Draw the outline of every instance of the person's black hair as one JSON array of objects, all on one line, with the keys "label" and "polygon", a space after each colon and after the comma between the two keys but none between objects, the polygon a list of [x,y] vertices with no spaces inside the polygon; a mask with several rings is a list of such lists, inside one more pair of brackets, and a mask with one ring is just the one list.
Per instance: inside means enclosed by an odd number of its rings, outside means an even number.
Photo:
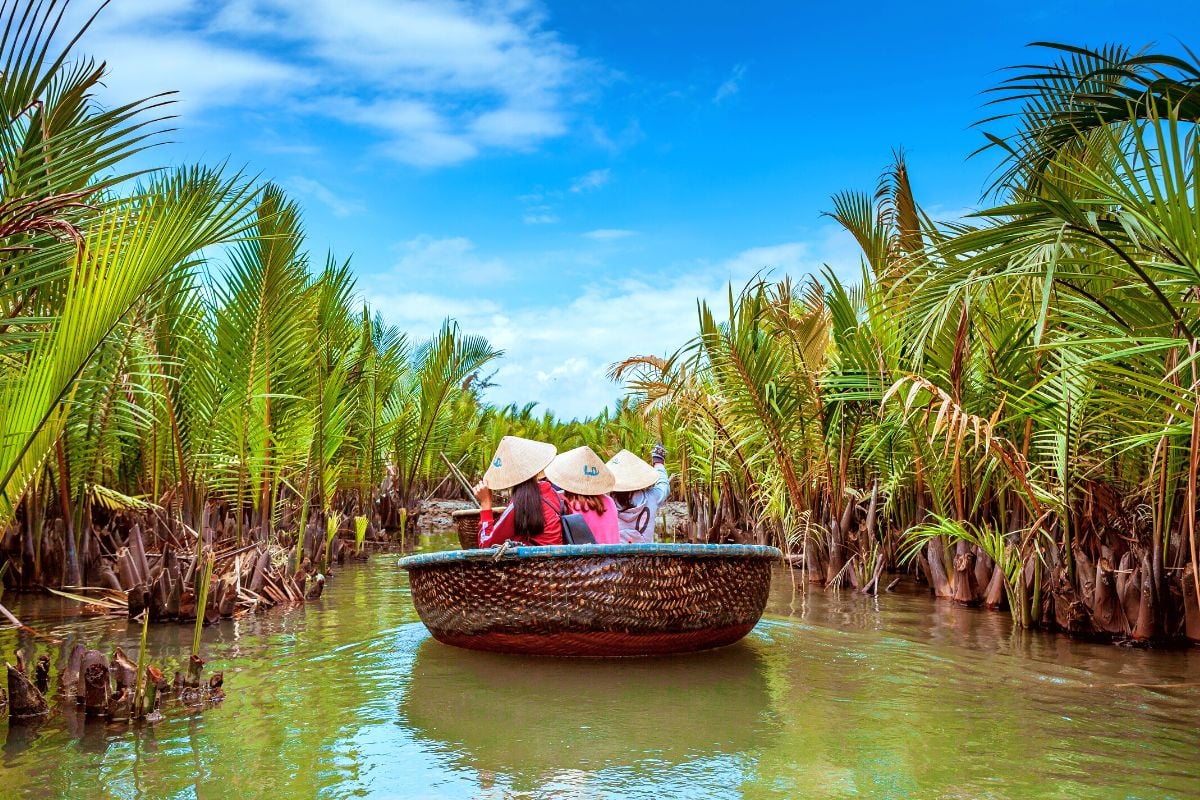
[{"label": "person's black hair", "polygon": [[619,510],[626,510],[633,507],[634,503],[633,501],[634,491],[615,491],[610,494]]},{"label": "person's black hair", "polygon": [[521,483],[512,489],[510,502],[513,508],[514,537],[522,540],[531,541],[544,532],[545,522],[542,494],[538,485],[538,480],[534,478]]}]

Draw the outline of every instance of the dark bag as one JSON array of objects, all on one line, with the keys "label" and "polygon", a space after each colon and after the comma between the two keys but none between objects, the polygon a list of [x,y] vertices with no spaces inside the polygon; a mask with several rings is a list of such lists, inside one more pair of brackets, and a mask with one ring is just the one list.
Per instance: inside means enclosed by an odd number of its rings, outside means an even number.
[{"label": "dark bag", "polygon": [[[560,497],[557,512],[559,514],[564,542],[569,545],[590,544],[596,544],[596,540],[584,516],[578,513],[567,513],[565,501]],[[553,509],[552,505],[543,498],[544,502]]]}]

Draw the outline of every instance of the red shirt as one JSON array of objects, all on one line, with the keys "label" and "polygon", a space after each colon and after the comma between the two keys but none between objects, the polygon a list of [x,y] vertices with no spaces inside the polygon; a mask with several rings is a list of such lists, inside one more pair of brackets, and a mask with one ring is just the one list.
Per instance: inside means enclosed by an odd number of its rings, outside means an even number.
[{"label": "red shirt", "polygon": [[[543,479],[537,482],[543,499],[542,506],[544,528],[541,534],[533,538],[532,545],[563,545],[561,521],[558,513],[560,498],[548,481]],[[481,510],[479,540],[479,548],[485,548],[516,538],[513,508],[511,502],[499,519],[494,520],[491,509]]]}]

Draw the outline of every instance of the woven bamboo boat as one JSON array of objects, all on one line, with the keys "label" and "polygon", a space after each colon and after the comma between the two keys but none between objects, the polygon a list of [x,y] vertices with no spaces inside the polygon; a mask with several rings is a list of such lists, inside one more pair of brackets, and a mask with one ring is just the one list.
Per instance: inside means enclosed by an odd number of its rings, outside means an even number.
[{"label": "woven bamboo boat", "polygon": [[[461,548],[466,550],[479,548],[480,508],[457,510],[451,513],[457,532]],[[502,506],[493,509],[494,518],[498,518],[506,508]]]},{"label": "woven bamboo boat", "polygon": [[759,621],[768,598],[772,564],[783,557],[777,548],[751,545],[646,544],[518,547],[507,550],[465,550],[408,556],[398,563],[408,571],[412,601],[422,621],[438,641],[470,649],[537,655],[591,657],[659,655],[704,650],[728,645],[744,637]]}]

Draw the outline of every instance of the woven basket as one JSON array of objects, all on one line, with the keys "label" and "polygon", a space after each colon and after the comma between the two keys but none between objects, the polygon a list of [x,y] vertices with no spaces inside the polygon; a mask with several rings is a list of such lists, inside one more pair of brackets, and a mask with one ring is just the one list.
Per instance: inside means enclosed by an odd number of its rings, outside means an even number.
[{"label": "woven basket", "polygon": [[[479,547],[480,508],[453,511],[451,515],[456,527],[461,548],[465,550],[474,549]],[[498,519],[506,508],[502,506],[493,509],[493,516]]]},{"label": "woven basket", "polygon": [[660,773],[663,768],[723,754],[755,751],[778,735],[778,721],[770,711],[769,668],[756,642],[749,641],[719,650],[684,656],[631,660],[537,660],[465,651],[427,640],[417,647],[404,697],[398,708],[402,723],[415,737],[457,767],[490,771],[503,775],[541,775],[579,769],[582,753],[591,765]]},{"label": "woven basket", "polygon": [[653,544],[519,547],[501,553],[491,550],[464,550],[406,557],[399,564],[408,570],[412,600],[420,618],[437,640],[469,649],[542,655],[601,657],[670,654],[725,646],[745,636],[759,620],[768,598],[772,564],[783,556],[776,548],[746,545]]}]

